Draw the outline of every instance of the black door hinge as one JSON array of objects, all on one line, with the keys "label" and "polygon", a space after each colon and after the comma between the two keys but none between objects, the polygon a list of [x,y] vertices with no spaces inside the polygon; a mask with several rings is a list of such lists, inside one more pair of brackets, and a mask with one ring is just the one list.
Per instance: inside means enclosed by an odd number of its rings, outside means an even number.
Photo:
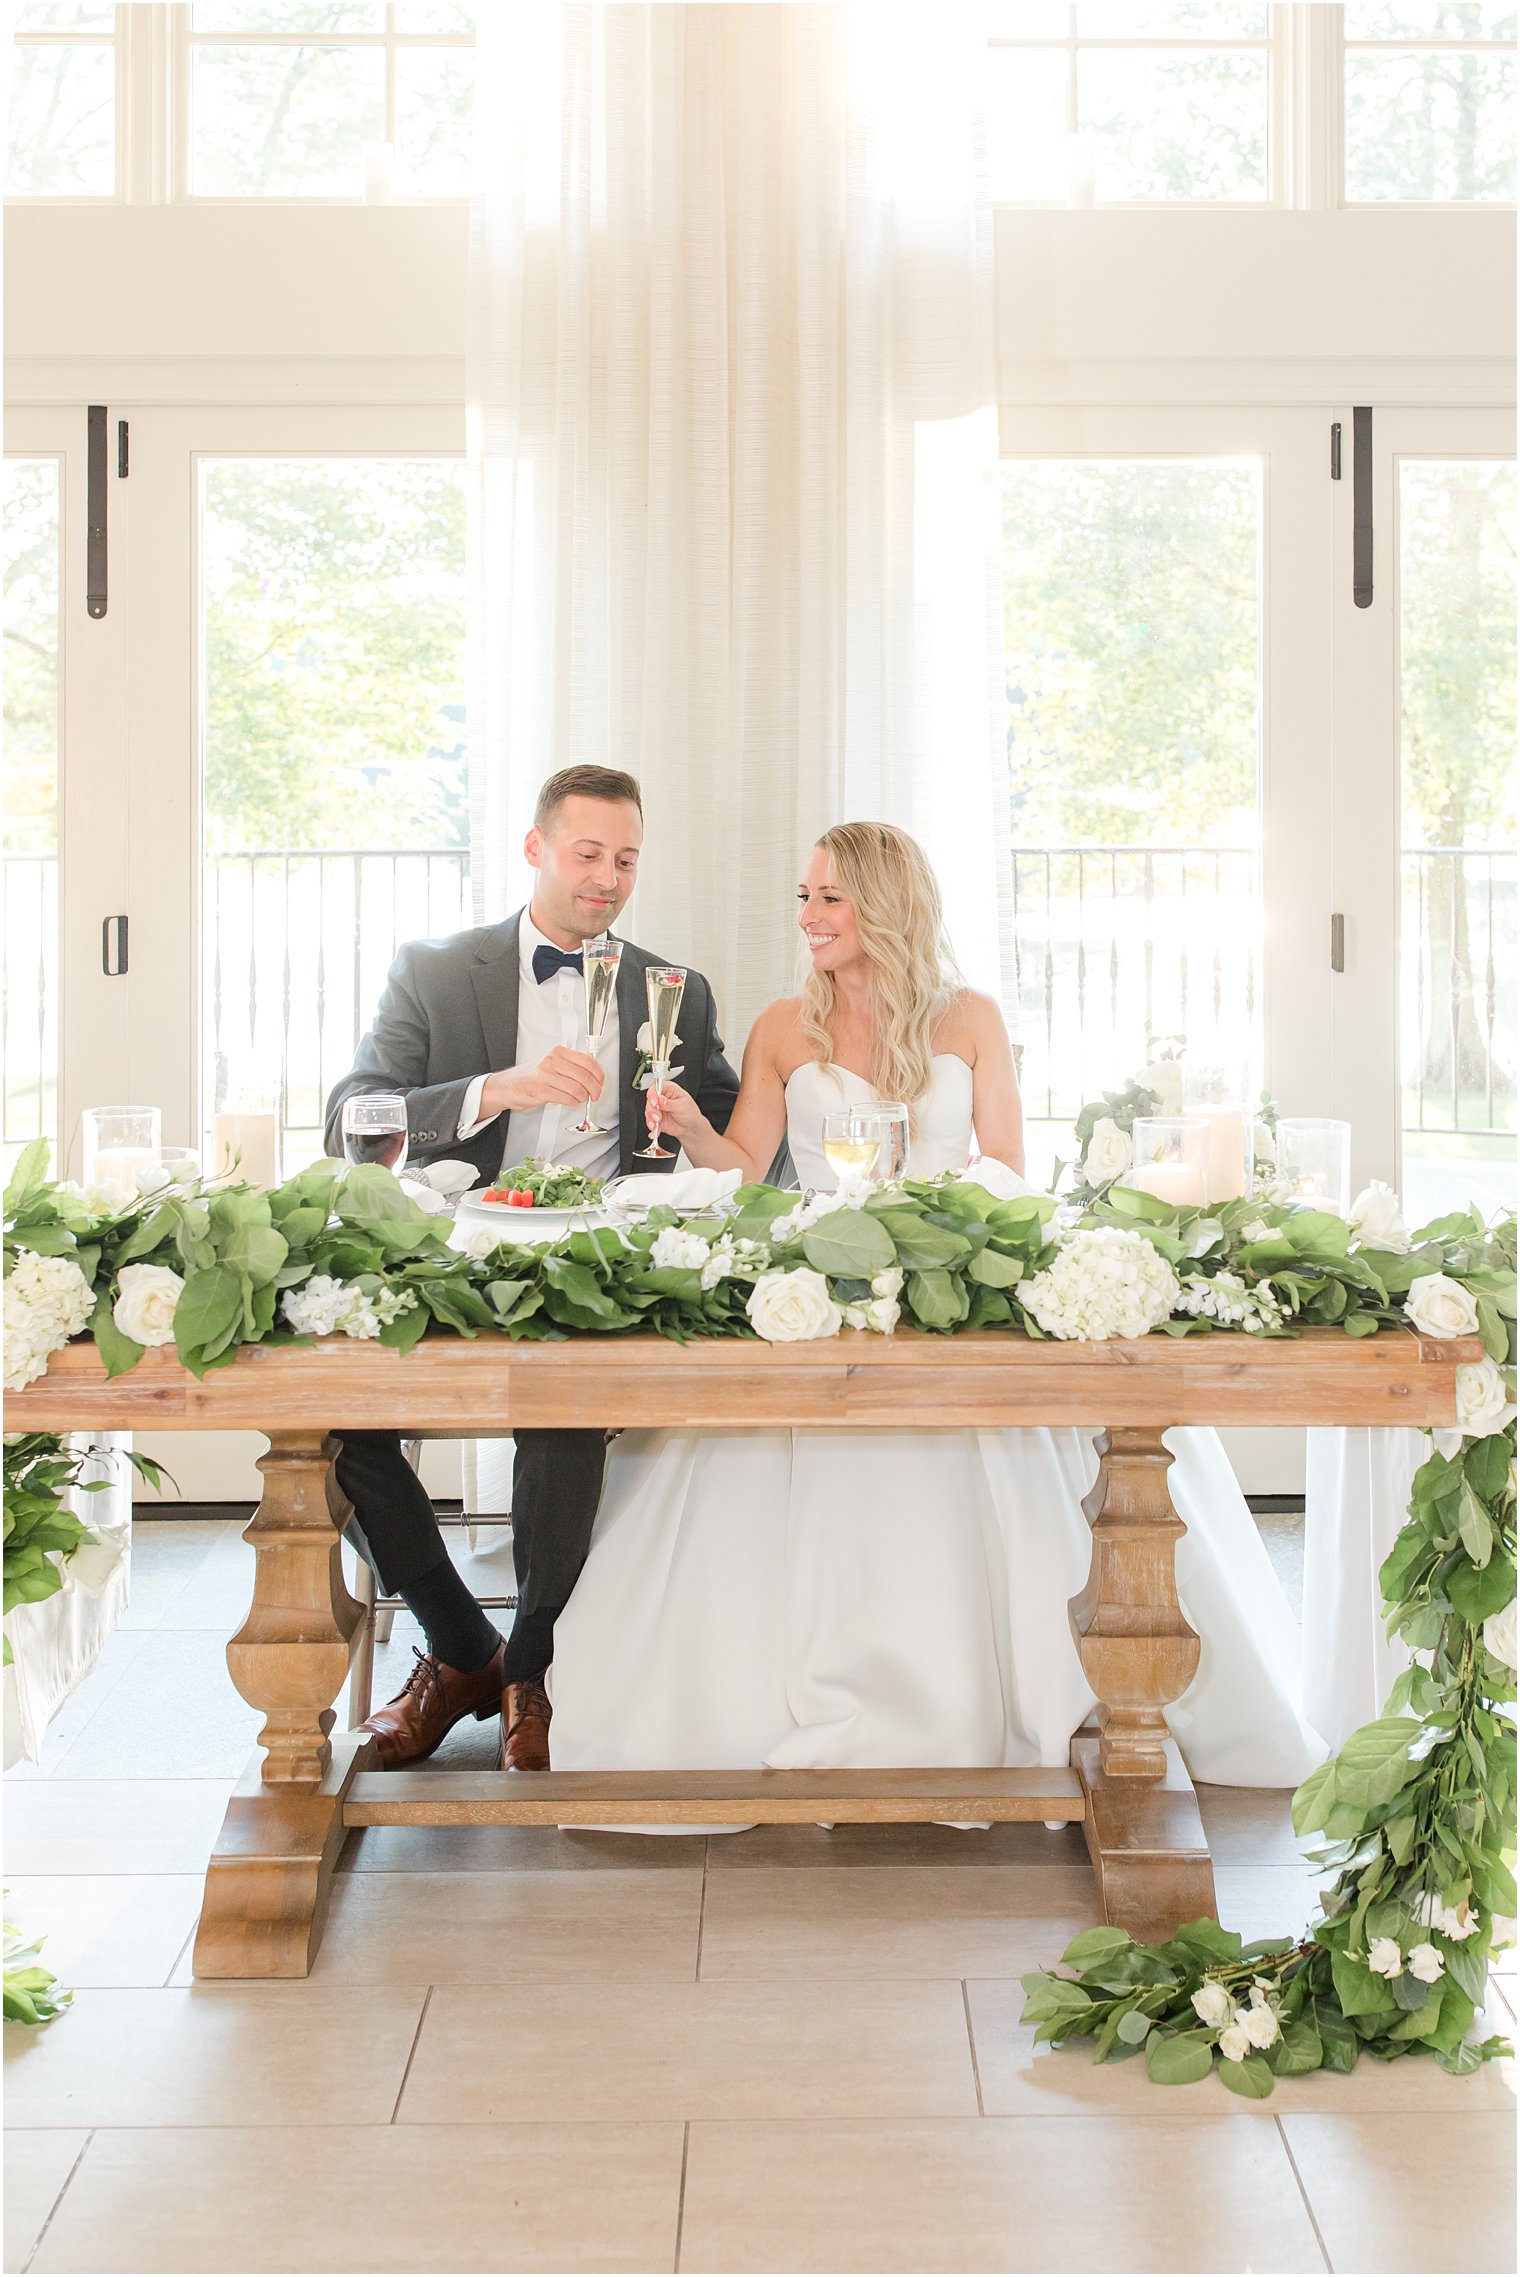
[{"label": "black door hinge", "polygon": [[126,479],[129,474],[129,423],[124,419],[117,422],[117,474],[119,479]]},{"label": "black door hinge", "polygon": [[87,482],[86,599],[87,614],[95,620],[107,614],[108,592],[107,410],[104,405],[87,406]]},{"label": "black door hinge", "polygon": [[106,917],[102,921],[101,936],[101,957],[103,974],[108,977],[122,977],[128,972],[128,917],[124,912]]}]

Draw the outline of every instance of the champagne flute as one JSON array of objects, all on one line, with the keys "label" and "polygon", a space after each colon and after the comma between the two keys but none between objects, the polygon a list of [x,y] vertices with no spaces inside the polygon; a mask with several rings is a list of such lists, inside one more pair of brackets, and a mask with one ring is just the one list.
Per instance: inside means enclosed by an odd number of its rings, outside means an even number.
[{"label": "champagne flute", "polygon": [[397,1092],[353,1096],[343,1104],[342,1123],[345,1155],[352,1164],[377,1164],[399,1174],[407,1159],[408,1125],[405,1098]]},{"label": "champagne flute", "polygon": [[[583,944],[583,975],[588,1049],[592,1056],[596,1055],[614,993],[622,951],[622,942],[606,934]],[[591,1103],[588,1098],[580,1123],[571,1126],[571,1135],[591,1135],[600,1129],[591,1118]]]},{"label": "champagne flute", "polygon": [[673,1155],[659,1144],[661,1130],[658,1094],[670,1078],[677,1024],[686,976],[684,968],[652,967],[645,973],[651,1040],[651,1144],[637,1152],[637,1159],[670,1161]]}]

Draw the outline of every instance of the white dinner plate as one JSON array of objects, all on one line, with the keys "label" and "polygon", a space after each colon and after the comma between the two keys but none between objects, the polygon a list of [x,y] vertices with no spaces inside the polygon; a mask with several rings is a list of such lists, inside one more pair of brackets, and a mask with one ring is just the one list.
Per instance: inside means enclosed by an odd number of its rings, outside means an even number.
[{"label": "white dinner plate", "polygon": [[604,1205],[526,1208],[486,1200],[477,1194],[469,1194],[459,1204],[459,1215],[489,1221],[498,1229],[501,1240],[535,1244],[551,1242],[572,1231],[617,1225],[627,1220]]}]

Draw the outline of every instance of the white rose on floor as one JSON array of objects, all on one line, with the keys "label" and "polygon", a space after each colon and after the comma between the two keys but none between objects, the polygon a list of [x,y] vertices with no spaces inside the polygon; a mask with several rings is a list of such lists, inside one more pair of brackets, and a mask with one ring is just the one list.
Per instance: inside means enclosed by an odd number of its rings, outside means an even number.
[{"label": "white rose on floor", "polygon": [[1277,2016],[1270,2006],[1264,2002],[1250,2007],[1241,2014],[1241,2026],[1252,2046],[1260,2050],[1271,2046],[1280,2038],[1280,2028]]},{"label": "white rose on floor", "polygon": [[1386,1937],[1372,1939],[1368,1949],[1367,1964],[1372,1973],[1391,1979],[1400,1975],[1403,1970],[1403,1957],[1397,1941]]},{"label": "white rose on floor", "polygon": [[1245,2059],[1251,2051],[1251,2042],[1243,2022],[1236,2022],[1227,2027],[1220,2035],[1217,2044],[1220,2055],[1226,2059],[1239,2062]]},{"label": "white rose on floor", "polygon": [[1224,1987],[1214,1982],[1207,1982],[1192,1995],[1192,2007],[1206,2026],[1219,2027],[1226,2025],[1231,2017],[1234,2005]]},{"label": "white rose on floor", "polygon": [[1408,1962],[1409,1973],[1422,1983],[1433,1985],[1441,1978],[1445,1966],[1443,1956],[1432,1944],[1425,1942],[1413,1947]]},{"label": "white rose on floor", "polygon": [[832,1300],[824,1274],[802,1267],[792,1272],[773,1272],[762,1275],[754,1285],[746,1305],[746,1313],[759,1336],[770,1342],[817,1340],[837,1334],[843,1323],[842,1309]]},{"label": "white rose on floor", "polygon": [[1503,1429],[1514,1416],[1515,1410],[1509,1399],[1502,1372],[1491,1356],[1485,1353],[1478,1362],[1459,1364],[1456,1371],[1456,1420],[1463,1432],[1472,1437],[1486,1437]]},{"label": "white rose on floor", "polygon": [[1349,1218],[1352,1230],[1364,1245],[1406,1253],[1410,1247],[1408,1230],[1403,1217],[1399,1196],[1384,1182],[1374,1179],[1353,1201]]},{"label": "white rose on floor", "polygon": [[651,1264],[658,1269],[676,1269],[699,1270],[707,1263],[710,1245],[699,1235],[678,1227],[662,1228],[657,1236],[651,1252]]},{"label": "white rose on floor", "polygon": [[1139,1080],[1157,1099],[1157,1112],[1163,1115],[1176,1115],[1182,1109],[1183,1073],[1181,1062],[1177,1060],[1161,1060],[1145,1067]]},{"label": "white rose on floor", "polygon": [[1405,1301],[1404,1310],[1412,1323],[1420,1333],[1437,1338],[1450,1338],[1473,1332],[1479,1326],[1475,1300],[1463,1285],[1444,1273],[1437,1272],[1422,1277],[1414,1282]]},{"label": "white rose on floor", "polygon": [[1100,1185],[1111,1181],[1130,1166],[1133,1156],[1132,1138],[1111,1118],[1105,1116],[1095,1123],[1082,1160],[1082,1173],[1090,1185]]},{"label": "white rose on floor", "polygon": [[1517,1601],[1512,1599],[1509,1605],[1487,1617],[1483,1625],[1483,1640],[1486,1651],[1496,1660],[1513,1670],[1517,1668]]},{"label": "white rose on floor", "polygon": [[119,1293],[112,1308],[113,1321],[122,1334],[147,1347],[166,1345],[174,1340],[174,1315],[184,1284],[182,1276],[169,1267],[145,1263],[128,1263],[118,1274]]}]

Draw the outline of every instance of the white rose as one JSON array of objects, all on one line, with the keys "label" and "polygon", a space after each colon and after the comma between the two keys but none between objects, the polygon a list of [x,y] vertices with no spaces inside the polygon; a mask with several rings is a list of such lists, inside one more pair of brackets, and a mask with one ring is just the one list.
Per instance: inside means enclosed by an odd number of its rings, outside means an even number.
[{"label": "white rose", "polygon": [[768,1342],[787,1342],[819,1339],[839,1333],[844,1315],[829,1293],[824,1275],[802,1267],[791,1272],[767,1272],[754,1283],[745,1310],[757,1333]]},{"label": "white rose", "polygon": [[1509,1399],[1503,1375],[1493,1358],[1485,1353],[1478,1362],[1459,1364],[1456,1371],[1456,1419],[1463,1432],[1472,1437],[1486,1437],[1503,1429],[1514,1418],[1515,1410]]},{"label": "white rose", "polygon": [[900,1307],[895,1297],[879,1297],[864,1307],[865,1326],[875,1333],[887,1335],[892,1333],[900,1318]]},{"label": "white rose", "polygon": [[872,1296],[882,1299],[894,1299],[900,1296],[905,1277],[903,1270],[896,1266],[880,1271],[871,1278]]},{"label": "white rose", "polygon": [[1436,1272],[1415,1280],[1405,1301],[1404,1310],[1419,1333],[1436,1338],[1446,1339],[1474,1332],[1478,1324],[1475,1300],[1463,1285],[1444,1273]]},{"label": "white rose", "polygon": [[1258,2049],[1265,2049],[1273,2045],[1281,2035],[1278,2018],[1270,2006],[1264,2002],[1250,2007],[1241,2013],[1241,2026],[1251,2045]]},{"label": "white rose", "polygon": [[1408,1962],[1409,1973],[1422,1983],[1433,1986],[1444,1973],[1444,1960],[1439,1950],[1427,1941],[1412,1948]]},{"label": "white rose", "polygon": [[490,1256],[509,1236],[492,1224],[468,1222],[456,1220],[448,1239],[448,1247],[475,1261],[480,1261]]},{"label": "white rose", "polygon": [[1214,1982],[1206,1982],[1192,1995],[1192,2006],[1203,2023],[1212,2027],[1220,2027],[1229,2023],[1234,2005],[1224,1987]]},{"label": "white rose", "polygon": [[1254,1124],[1252,1144],[1254,1160],[1275,1163],[1277,1158],[1276,1135],[1264,1120],[1257,1119]]},{"label": "white rose", "polygon": [[1163,1115],[1175,1115],[1180,1112],[1182,1103],[1183,1073],[1181,1062],[1177,1060],[1161,1060],[1144,1067],[1139,1080],[1155,1096],[1158,1112]]},{"label": "white rose", "polygon": [[119,1293],[113,1306],[113,1321],[122,1334],[149,1348],[174,1341],[174,1315],[184,1284],[182,1276],[169,1267],[143,1263],[131,1263],[121,1268],[118,1278]]},{"label": "white rose", "polygon": [[664,1228],[658,1233],[651,1252],[651,1264],[658,1269],[700,1270],[707,1262],[710,1246],[701,1236],[677,1226]]},{"label": "white rose", "polygon": [[1465,1899],[1456,1908],[1444,1907],[1440,1926],[1446,1936],[1454,1941],[1463,1942],[1478,1932],[1480,1925],[1479,1916],[1472,1910],[1469,1901]]},{"label": "white rose", "polygon": [[1385,1182],[1374,1180],[1353,1200],[1349,1220],[1352,1230],[1362,1244],[1403,1253],[1408,1251],[1410,1242],[1398,1195]]},{"label": "white rose", "polygon": [[1397,1941],[1386,1937],[1372,1939],[1368,1951],[1367,1964],[1372,1973],[1391,1979],[1399,1976],[1403,1970],[1403,1957]]},{"label": "white rose", "polygon": [[1104,1117],[1095,1122],[1082,1162],[1082,1173],[1090,1185],[1100,1185],[1111,1181],[1129,1167],[1133,1157],[1133,1144],[1131,1138],[1112,1118]]},{"label": "white rose", "polygon": [[639,1027],[635,1041],[636,1052],[646,1054],[652,1052],[652,1031],[650,1022],[646,1021]]},{"label": "white rose", "polygon": [[1496,1660],[1513,1670],[1517,1667],[1517,1601],[1513,1599],[1509,1604],[1486,1618],[1483,1625],[1483,1640],[1486,1651]]},{"label": "white rose", "polygon": [[1243,2022],[1234,2022],[1220,2034],[1217,2045],[1221,2056],[1232,2061],[1242,2061],[1250,2053],[1251,2042]]}]

